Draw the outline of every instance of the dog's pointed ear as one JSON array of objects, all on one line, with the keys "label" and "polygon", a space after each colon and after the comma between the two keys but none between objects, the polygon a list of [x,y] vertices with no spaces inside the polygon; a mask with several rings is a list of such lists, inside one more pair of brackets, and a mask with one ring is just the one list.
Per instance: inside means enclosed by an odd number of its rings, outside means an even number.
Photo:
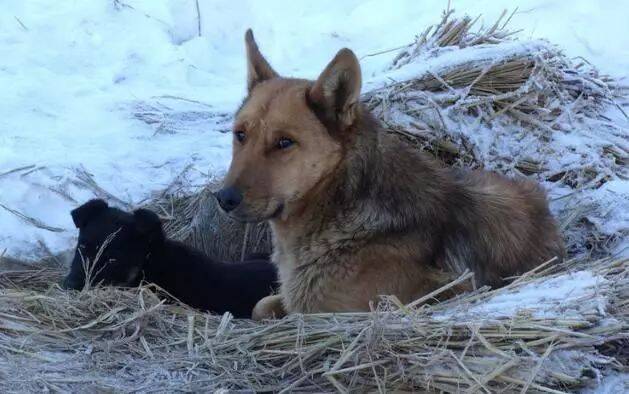
[{"label": "dog's pointed ear", "polygon": [[162,222],[156,213],[147,209],[139,209],[134,211],[133,215],[134,217],[136,230],[140,236],[152,242],[160,242],[164,240],[165,236],[162,226]]},{"label": "dog's pointed ear", "polygon": [[327,66],[311,88],[308,94],[309,102],[328,120],[337,123],[341,129],[345,129],[353,124],[356,118],[359,105],[359,99],[361,87],[361,69],[357,58],[351,50],[346,48],[339,51],[334,58]]},{"label": "dog's pointed ear", "polygon": [[252,30],[248,29],[245,35],[245,39],[247,58],[247,84],[249,92],[259,83],[279,76],[270,65],[260,52],[256,42],[254,38]]},{"label": "dog's pointed ear", "polygon": [[92,199],[79,207],[71,211],[71,216],[76,227],[78,228],[82,228],[99,213],[108,208],[108,203],[101,199]]}]

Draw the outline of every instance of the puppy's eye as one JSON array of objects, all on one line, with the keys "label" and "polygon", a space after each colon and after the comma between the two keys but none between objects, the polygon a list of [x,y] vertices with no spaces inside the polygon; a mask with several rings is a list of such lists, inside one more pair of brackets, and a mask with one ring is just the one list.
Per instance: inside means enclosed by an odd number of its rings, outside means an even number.
[{"label": "puppy's eye", "polygon": [[240,131],[235,131],[234,134],[237,141],[241,143],[246,139],[246,135],[245,132],[238,130]]},{"label": "puppy's eye", "polygon": [[285,137],[283,137],[278,140],[277,145],[278,149],[287,149],[291,147],[295,143],[292,139]]}]

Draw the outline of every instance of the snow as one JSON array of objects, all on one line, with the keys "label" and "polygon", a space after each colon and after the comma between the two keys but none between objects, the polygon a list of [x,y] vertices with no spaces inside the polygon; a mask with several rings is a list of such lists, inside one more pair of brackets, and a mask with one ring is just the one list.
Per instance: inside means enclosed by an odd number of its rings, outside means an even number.
[{"label": "snow", "polygon": [[629,391],[629,373],[625,372],[614,372],[614,373],[604,376],[600,379],[600,383],[596,387],[592,387],[582,390],[580,394],[610,394],[625,393]]},{"label": "snow", "polygon": [[629,182],[621,180],[613,180],[608,182],[598,189],[594,191],[592,198],[596,201],[605,206],[609,213],[604,223],[598,225],[605,226],[611,231],[616,231],[627,228],[627,223],[629,223],[629,210],[626,209],[629,198]]},{"label": "snow", "polygon": [[[77,181],[77,171],[86,171],[105,190],[133,206],[170,184],[184,170],[191,189],[225,172],[230,160],[230,116],[244,95],[245,72],[243,38],[244,29],[252,27],[261,48],[273,66],[282,74],[314,78],[340,47],[351,47],[361,58],[366,90],[392,78],[401,78],[428,66],[419,64],[387,74],[384,70],[396,52],[375,56],[367,55],[408,44],[422,28],[437,21],[447,2],[403,0],[387,2],[354,0],[341,2],[326,0],[316,2],[250,1],[231,2],[200,0],[201,37],[198,28],[195,0],[170,0],[158,2],[148,0],[66,1],[62,2],[5,0],[0,18],[0,161],[0,204],[63,231],[52,232],[31,226],[0,206],[0,253],[33,260],[44,254],[42,243],[54,253],[70,248],[76,234],[68,212],[94,194]],[[570,56],[583,56],[605,72],[624,77],[629,69],[629,38],[623,30],[629,6],[626,2],[540,0],[496,1],[452,1],[458,13],[482,14],[480,23],[491,24],[503,9],[520,8],[511,21],[512,29],[523,29],[522,38],[545,38],[565,49]],[[627,182],[617,181],[600,191],[600,199],[627,198]],[[606,224],[617,229],[627,225],[626,212],[610,212],[615,219]],[[524,44],[514,43],[514,52]]]},{"label": "snow", "polygon": [[463,318],[467,319],[473,317],[484,319],[496,319],[506,317],[514,317],[520,314],[526,314],[536,318],[569,317],[579,317],[579,311],[570,308],[585,302],[597,304],[597,309],[604,313],[606,302],[605,298],[599,295],[598,288],[605,284],[607,280],[588,271],[580,271],[576,272],[563,274],[552,278],[537,280],[513,290],[506,290],[464,311],[452,310],[438,314],[435,318],[440,319]]}]

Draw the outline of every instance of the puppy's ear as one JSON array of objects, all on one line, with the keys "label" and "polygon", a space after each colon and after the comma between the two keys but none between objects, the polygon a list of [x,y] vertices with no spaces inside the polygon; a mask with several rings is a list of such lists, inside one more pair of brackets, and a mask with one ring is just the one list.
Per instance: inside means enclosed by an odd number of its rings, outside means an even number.
[{"label": "puppy's ear", "polygon": [[138,233],[144,238],[152,242],[160,242],[164,240],[165,236],[163,230],[161,221],[157,214],[147,209],[137,209],[133,214],[135,221],[135,226]]},{"label": "puppy's ear", "polygon": [[273,69],[260,52],[251,29],[247,29],[245,37],[247,60],[247,84],[249,92],[259,83],[279,76]]},{"label": "puppy's ear", "polygon": [[98,214],[108,208],[108,203],[101,199],[93,199],[75,209],[71,211],[71,215],[74,223],[77,228],[81,228],[83,227]]},{"label": "puppy's ear", "polygon": [[309,101],[316,111],[328,121],[337,124],[339,128],[343,130],[352,125],[356,118],[359,105],[359,99],[361,87],[361,70],[358,60],[352,51],[346,48],[339,51],[331,62],[326,67],[309,91],[308,96]]}]

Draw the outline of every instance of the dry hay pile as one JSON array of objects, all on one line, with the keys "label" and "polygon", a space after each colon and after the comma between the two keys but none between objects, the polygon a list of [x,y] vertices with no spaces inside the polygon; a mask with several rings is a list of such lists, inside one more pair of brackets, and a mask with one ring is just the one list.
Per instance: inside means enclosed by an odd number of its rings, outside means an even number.
[{"label": "dry hay pile", "polygon": [[[576,262],[542,267],[523,276],[506,288],[492,291],[485,288],[444,303],[429,305],[430,295],[409,305],[402,305],[393,298],[385,299],[377,313],[361,313],[329,315],[292,315],[282,320],[259,323],[200,313],[181,305],[163,304],[150,287],[127,290],[101,288],[70,294],[50,284],[50,278],[61,277],[61,272],[48,270],[5,273],[0,275],[0,392],[53,390],[58,391],[207,391],[220,389],[267,391],[378,391],[407,390],[489,392],[499,391],[564,392],[595,383],[604,369],[626,370],[629,321],[629,260],[604,260],[588,263],[588,268],[599,284],[575,296],[561,294],[556,304],[538,310],[533,306],[512,316],[495,316],[481,311],[482,319],[473,313],[475,307],[504,294],[515,294],[536,283],[554,280],[559,283],[579,267]],[[458,280],[469,280],[468,274]]]},{"label": "dry hay pile", "polygon": [[220,187],[218,183],[212,182],[199,192],[191,195],[180,191],[173,193],[167,193],[153,200],[146,206],[159,214],[164,223],[164,228],[169,237],[186,242],[202,250],[217,259],[228,261],[236,261],[243,260],[248,254],[257,253],[269,253],[271,249],[271,235],[266,223],[244,224],[232,220],[221,211],[216,200],[212,194]]},{"label": "dry hay pile", "polygon": [[[629,230],[623,229],[609,233],[602,226],[611,214],[591,197],[592,193],[611,180],[628,178],[629,144],[626,137],[629,129],[607,118],[606,111],[614,106],[624,115],[627,89],[609,77],[601,75],[584,61],[575,62],[569,59],[556,47],[544,41],[516,41],[506,28],[509,18],[505,14],[489,28],[472,31],[478,19],[452,17],[452,11],[446,11],[439,24],[428,28],[396,56],[380,81],[371,82],[364,89],[363,102],[382,121],[388,132],[398,133],[411,143],[451,166],[492,169],[509,175],[535,177],[560,198],[553,206],[566,233],[568,249],[572,254],[592,253],[596,256],[605,256],[617,240],[629,236]],[[218,184],[214,183],[195,195],[170,191],[153,199],[148,206],[159,211],[170,224],[166,227],[170,236],[190,243],[224,259],[238,260],[246,253],[270,251],[270,243],[265,224],[248,227],[223,217],[210,193]],[[172,119],[169,111],[158,116],[152,112],[148,119]],[[629,209],[629,196],[620,196],[622,207]],[[168,123],[161,120],[155,130],[162,132]],[[140,119],[147,120],[146,110],[134,114]],[[175,131],[187,126],[175,125],[170,128]]]},{"label": "dry hay pile", "polygon": [[[438,25],[429,27],[410,45],[396,56],[388,69],[397,70],[414,63],[418,64],[411,78],[372,89],[363,96],[363,101],[391,129],[408,137],[447,163],[474,167],[501,164],[504,172],[514,168],[525,174],[544,173],[548,170],[542,162],[501,157],[477,157],[484,152],[471,141],[466,141],[460,130],[470,122],[469,116],[476,122],[485,124],[497,133],[503,132],[504,123],[512,123],[548,143],[556,132],[569,132],[579,120],[598,120],[597,126],[614,130],[605,152],[615,165],[610,171],[627,173],[623,165],[627,164],[628,154],[626,142],[622,138],[624,130],[610,121],[605,122],[604,111],[607,105],[618,105],[615,99],[622,99],[627,92],[627,87],[604,75],[583,61],[577,64],[564,56],[560,49],[544,41],[517,41],[510,39],[514,33],[506,30],[507,21],[500,25],[505,14],[490,28],[471,32],[476,21],[468,17],[452,19],[453,11],[447,11]],[[541,178],[553,181],[571,182],[570,187],[582,182],[577,175],[567,177],[565,173],[550,173]],[[604,172],[609,175],[609,169],[589,169],[597,173]]]},{"label": "dry hay pile", "polygon": [[[405,307],[392,298],[385,298],[377,313],[295,316],[264,324],[198,313],[182,305],[161,303],[155,289],[95,289],[70,295],[52,284],[63,275],[58,269],[2,273],[0,277],[0,386],[1,392],[52,390],[128,391],[237,389],[287,391],[365,391],[370,390],[521,391],[560,392],[592,383],[611,367],[626,372],[629,306],[629,261],[594,257],[608,254],[610,245],[629,234],[627,228],[611,234],[598,225],[606,220],[605,212],[591,201],[591,194],[610,181],[627,178],[627,130],[606,117],[606,108],[617,105],[621,112],[626,91],[614,81],[598,74],[594,68],[568,60],[556,47],[541,41],[515,41],[501,20],[489,28],[472,32],[475,20],[455,17],[447,11],[438,25],[428,28],[396,56],[380,85],[377,81],[366,87],[363,101],[388,129],[451,166],[484,167],[512,175],[523,174],[536,177],[552,191],[563,191],[553,204],[566,234],[570,253],[580,257],[560,266],[550,264],[520,278],[504,290],[481,289],[442,304],[430,305],[431,296]],[[236,260],[251,252],[268,252],[271,246],[265,224],[244,226],[221,215],[211,194],[218,181],[191,195],[183,172],[167,189],[144,204],[162,215],[168,235],[192,244],[219,258]],[[598,284],[541,312],[536,303],[512,316],[466,313],[496,297],[521,291],[585,267],[599,279]],[[154,126],[157,134],[195,128],[185,123],[225,122],[202,114],[202,104],[194,103],[194,109],[185,114],[159,105],[137,105],[135,117]],[[96,194],[126,208],[133,208],[100,188],[85,170],[76,179]],[[578,137],[577,147],[565,143],[565,136]]]}]

